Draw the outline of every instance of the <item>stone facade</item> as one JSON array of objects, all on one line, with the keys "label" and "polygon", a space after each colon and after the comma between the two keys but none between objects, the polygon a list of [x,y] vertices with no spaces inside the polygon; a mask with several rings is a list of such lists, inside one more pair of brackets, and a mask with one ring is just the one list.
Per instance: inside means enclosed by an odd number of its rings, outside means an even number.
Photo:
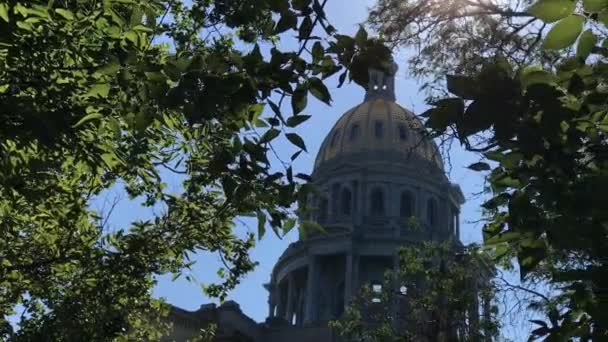
[{"label": "stone facade", "polygon": [[[325,342],[338,341],[337,337],[327,326],[327,322],[340,316],[358,289],[365,284],[381,284],[385,270],[399,267],[397,253],[400,246],[432,240],[437,241],[453,240],[459,243],[459,212],[464,198],[459,186],[449,182],[444,172],[441,156],[435,143],[426,136],[422,123],[414,114],[395,103],[394,74],[396,67],[390,72],[371,70],[365,101],[347,112],[340,118],[325,139],[316,158],[312,181],[317,191],[309,200],[300,220],[316,222],[324,228],[323,232],[312,231],[288,247],[276,263],[266,288],[269,292],[269,317],[265,323],[256,324],[243,314],[235,303],[219,307],[203,307],[200,311],[188,313],[176,308],[172,319],[176,324],[173,340],[183,340],[192,329],[179,327],[182,321],[194,325],[212,321],[220,327],[219,341],[310,341]],[[417,224],[413,227],[411,217],[416,217]]]}]

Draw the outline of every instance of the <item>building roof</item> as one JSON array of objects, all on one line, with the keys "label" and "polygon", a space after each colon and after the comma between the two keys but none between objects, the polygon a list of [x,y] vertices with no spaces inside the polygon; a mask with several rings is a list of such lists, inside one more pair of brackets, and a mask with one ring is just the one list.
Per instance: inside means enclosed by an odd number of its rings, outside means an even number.
[{"label": "building roof", "polygon": [[343,114],[323,141],[315,162],[315,170],[321,168],[325,163],[352,155],[396,155],[405,162],[412,158],[425,160],[443,171],[443,162],[436,144],[426,135],[426,131],[421,121],[410,111],[400,106],[390,97],[378,96],[369,96],[369,89],[367,100]]}]

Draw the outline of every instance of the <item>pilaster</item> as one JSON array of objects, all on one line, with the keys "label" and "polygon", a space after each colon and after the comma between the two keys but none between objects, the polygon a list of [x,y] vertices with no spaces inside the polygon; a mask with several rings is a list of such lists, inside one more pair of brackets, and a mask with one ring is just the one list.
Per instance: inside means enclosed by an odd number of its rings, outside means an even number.
[{"label": "pilaster", "polygon": [[308,275],[306,291],[307,291],[306,296],[305,315],[304,322],[309,323],[315,321],[317,317],[318,282],[318,271],[319,273],[318,264],[318,256],[312,254],[309,258],[308,271]]}]

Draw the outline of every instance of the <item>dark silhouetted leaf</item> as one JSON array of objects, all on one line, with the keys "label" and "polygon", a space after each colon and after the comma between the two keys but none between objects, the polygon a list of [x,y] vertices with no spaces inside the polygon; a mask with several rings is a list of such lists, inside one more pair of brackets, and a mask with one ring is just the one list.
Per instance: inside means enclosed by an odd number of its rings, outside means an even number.
[{"label": "dark silhouetted leaf", "polygon": [[287,126],[290,127],[296,127],[300,125],[302,123],[308,120],[311,116],[309,115],[296,115],[289,118],[288,118],[287,122]]},{"label": "dark silhouetted leaf", "polygon": [[479,87],[475,79],[471,77],[451,75],[447,75],[447,83],[448,89],[451,93],[464,99],[470,100],[475,99],[480,94]]},{"label": "dark silhouetted leaf", "polygon": [[475,163],[468,166],[469,169],[476,171],[486,171],[491,170],[491,168],[487,163],[479,162],[477,163]]},{"label": "dark silhouetted leaf", "polygon": [[264,133],[260,140],[260,143],[267,143],[271,141],[277,137],[280,133],[280,131],[274,128],[272,128],[270,129]]},{"label": "dark silhouetted leaf", "polygon": [[327,88],[323,82],[319,78],[313,77],[308,80],[309,84],[309,90],[311,94],[321,101],[329,105],[331,101],[331,96]]},{"label": "dark silhouetted leaf", "polygon": [[292,106],[293,114],[296,115],[303,111],[306,107],[307,103],[307,90],[305,86],[301,85],[297,87],[292,96],[291,102]]},{"label": "dark silhouetted leaf", "polygon": [[306,146],[302,138],[298,135],[294,133],[287,133],[286,136],[289,141],[296,146],[305,151],[306,151]]}]

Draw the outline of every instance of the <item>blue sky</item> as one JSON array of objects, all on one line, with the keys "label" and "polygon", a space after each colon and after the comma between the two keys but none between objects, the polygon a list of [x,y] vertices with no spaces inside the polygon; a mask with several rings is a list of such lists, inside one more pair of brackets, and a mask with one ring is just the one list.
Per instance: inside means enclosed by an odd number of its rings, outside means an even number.
[{"label": "blue sky", "polygon": [[[335,79],[328,84],[333,97],[333,102],[331,108],[310,97],[306,113],[312,115],[311,119],[296,130],[306,141],[309,153],[301,155],[293,167],[299,172],[311,173],[314,159],[322,141],[340,115],[363,100],[364,92],[362,88],[353,83],[338,89]],[[263,321],[267,315],[267,293],[263,286],[269,279],[272,268],[277,259],[290,242],[297,240],[297,233],[295,230],[282,240],[270,233],[258,243],[251,256],[259,265],[254,272],[249,274],[231,294],[228,299],[237,301],[245,313],[257,321]],[[462,151],[458,146],[454,146],[451,153],[452,169],[449,176],[452,182],[460,184],[468,200],[462,210],[461,221],[462,240],[467,243],[480,240],[480,227],[466,223],[470,220],[476,220],[480,217],[479,200],[471,199],[471,194],[480,191],[483,181],[480,175],[466,169],[467,165],[477,161],[475,156]],[[216,302],[204,296],[199,285],[183,280],[171,281],[171,276],[161,277],[154,295],[165,298],[171,304],[190,310],[195,310],[205,303]],[[358,28],[358,24],[365,20],[368,8],[374,1],[362,0],[336,1],[328,1],[326,9],[329,20],[342,34],[354,34]],[[400,67],[396,84],[398,103],[420,114],[426,107],[423,100],[424,96],[419,91],[417,82],[408,77],[405,64],[406,53],[402,52],[395,54]],[[208,255],[200,255],[195,258],[198,262],[191,275],[199,281],[205,282],[216,278],[215,273],[219,265],[217,257]],[[138,211],[134,203],[120,208],[115,214],[119,221],[128,221],[129,216]],[[296,150],[287,141],[281,140],[274,144],[279,154],[287,158]],[[256,225],[255,220],[244,219],[237,226],[237,231],[243,232],[255,229]],[[284,40],[285,48],[289,47],[290,41],[286,36]],[[172,180],[170,186],[178,187],[179,181]]]}]

